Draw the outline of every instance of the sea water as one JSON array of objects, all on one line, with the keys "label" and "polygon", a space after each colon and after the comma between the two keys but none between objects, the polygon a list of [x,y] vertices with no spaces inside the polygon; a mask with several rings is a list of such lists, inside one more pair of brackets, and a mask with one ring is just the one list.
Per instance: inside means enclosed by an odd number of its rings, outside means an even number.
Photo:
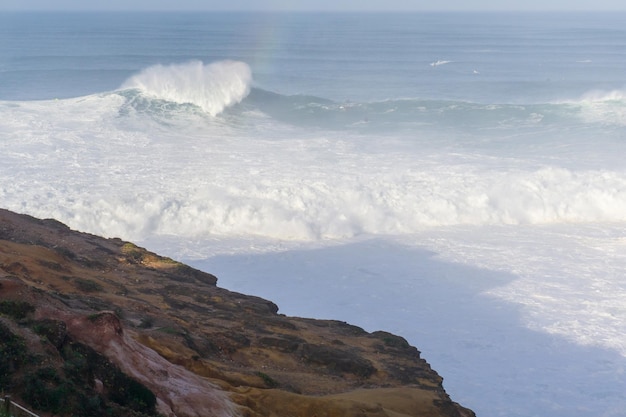
[{"label": "sea water", "polygon": [[626,408],[626,133],[626,31],[623,14],[232,14],[120,13],[98,14],[0,13],[0,207],[61,221],[78,230],[129,240],[216,274],[222,287],[272,299],[284,314],[345,320],[369,330],[385,329],[409,339],[440,374],[453,399],[475,410],[479,416],[621,416]]}]

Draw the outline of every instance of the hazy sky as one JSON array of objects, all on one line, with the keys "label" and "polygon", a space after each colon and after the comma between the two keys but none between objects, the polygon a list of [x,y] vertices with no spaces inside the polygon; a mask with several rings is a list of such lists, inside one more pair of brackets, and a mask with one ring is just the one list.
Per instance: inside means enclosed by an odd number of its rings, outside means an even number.
[{"label": "hazy sky", "polygon": [[0,10],[301,10],[318,10],[337,11],[341,10],[362,11],[387,10],[391,11],[408,10],[416,11],[427,10],[467,10],[474,11],[497,10],[567,10],[571,11],[590,10],[626,10],[626,0],[515,0],[511,1],[497,0],[332,0],[107,0],[97,1],[75,0],[1,0]]}]

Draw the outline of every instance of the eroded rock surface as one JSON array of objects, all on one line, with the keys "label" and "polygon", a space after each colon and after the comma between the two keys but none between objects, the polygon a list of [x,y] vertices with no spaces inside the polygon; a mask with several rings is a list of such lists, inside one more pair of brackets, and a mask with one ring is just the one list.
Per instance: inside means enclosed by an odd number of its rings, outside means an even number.
[{"label": "eroded rock surface", "polygon": [[[279,314],[276,304],[260,298],[236,293],[217,287],[215,277],[118,239],[107,239],[73,231],[55,220],[41,220],[0,209],[0,301],[21,302],[31,306],[18,321],[38,323],[36,337],[44,337],[52,347],[47,352],[61,351],[70,343],[79,343],[95,351],[155,394],[157,412],[170,416],[370,416],[474,416],[472,412],[451,401],[442,386],[442,379],[404,338],[383,331],[371,333],[343,322],[289,317]],[[27,324],[13,327],[25,338],[36,339]],[[102,381],[93,376],[93,390],[103,392]],[[9,324],[11,317],[3,315],[1,319]]]}]

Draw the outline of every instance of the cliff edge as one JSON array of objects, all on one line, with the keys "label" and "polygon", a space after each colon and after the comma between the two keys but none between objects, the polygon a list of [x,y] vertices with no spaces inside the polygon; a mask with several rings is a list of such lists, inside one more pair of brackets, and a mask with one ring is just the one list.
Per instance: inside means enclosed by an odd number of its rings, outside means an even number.
[{"label": "cliff edge", "polygon": [[401,337],[382,331],[370,333],[345,322],[288,317],[278,313],[278,307],[270,301],[218,288],[217,277],[150,252],[131,243],[77,232],[54,220],[42,220],[0,209],[0,376],[0,391],[9,392],[35,409],[57,415],[124,416],[161,415],[183,417],[209,416],[394,417],[412,416],[447,417],[471,417],[474,413],[452,401],[443,389],[441,377],[420,356],[420,352]]}]

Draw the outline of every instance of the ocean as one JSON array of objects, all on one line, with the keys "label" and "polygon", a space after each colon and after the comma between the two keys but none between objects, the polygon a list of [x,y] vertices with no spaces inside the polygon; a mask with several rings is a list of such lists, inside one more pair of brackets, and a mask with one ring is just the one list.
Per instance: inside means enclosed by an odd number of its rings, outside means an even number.
[{"label": "ocean", "polygon": [[63,222],[75,229],[109,237],[119,237],[218,275],[220,287],[271,299],[283,314],[348,321],[369,331],[383,329],[404,336],[444,378],[444,386],[452,398],[484,417],[559,417],[622,416],[626,407],[626,43],[625,14],[530,13],[316,14],[272,13],[0,13],[0,207]]}]

